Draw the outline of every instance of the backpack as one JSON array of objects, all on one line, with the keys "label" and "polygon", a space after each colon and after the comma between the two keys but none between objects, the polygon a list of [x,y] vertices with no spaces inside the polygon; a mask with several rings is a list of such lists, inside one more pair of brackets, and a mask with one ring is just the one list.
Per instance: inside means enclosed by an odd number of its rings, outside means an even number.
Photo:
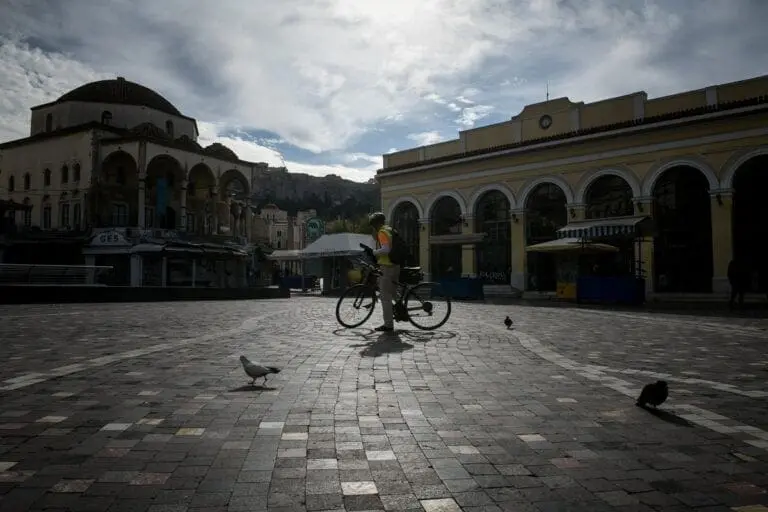
[{"label": "backpack", "polygon": [[391,235],[391,248],[389,254],[389,259],[393,264],[401,266],[405,264],[411,257],[407,244],[403,238],[396,229],[390,227]]}]

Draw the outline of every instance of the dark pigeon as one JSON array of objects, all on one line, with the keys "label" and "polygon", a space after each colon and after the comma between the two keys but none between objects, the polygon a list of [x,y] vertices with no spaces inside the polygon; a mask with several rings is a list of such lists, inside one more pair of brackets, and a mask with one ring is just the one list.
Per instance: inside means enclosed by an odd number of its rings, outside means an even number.
[{"label": "dark pigeon", "polygon": [[655,408],[664,403],[668,397],[668,386],[665,381],[659,380],[659,381],[645,385],[636,403],[638,407],[645,407],[647,403],[651,405]]}]

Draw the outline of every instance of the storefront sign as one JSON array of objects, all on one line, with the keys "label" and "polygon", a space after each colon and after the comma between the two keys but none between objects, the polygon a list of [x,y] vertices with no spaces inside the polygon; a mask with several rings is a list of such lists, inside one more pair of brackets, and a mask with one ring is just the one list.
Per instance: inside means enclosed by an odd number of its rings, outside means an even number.
[{"label": "storefront sign", "polygon": [[92,240],[90,246],[118,246],[131,245],[120,231],[110,230],[97,234]]}]

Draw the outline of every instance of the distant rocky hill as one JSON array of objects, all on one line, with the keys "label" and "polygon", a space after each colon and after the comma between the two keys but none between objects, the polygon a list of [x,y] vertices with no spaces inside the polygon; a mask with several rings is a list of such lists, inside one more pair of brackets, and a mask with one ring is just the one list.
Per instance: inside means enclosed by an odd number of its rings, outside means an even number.
[{"label": "distant rocky hill", "polygon": [[355,218],[380,208],[380,187],[373,179],[365,184],[343,179],[335,175],[320,177],[297,173],[290,173],[283,168],[270,168],[261,172],[254,177],[252,200],[260,207],[272,202],[292,215],[301,210],[316,209],[320,217],[327,220],[338,218]]}]

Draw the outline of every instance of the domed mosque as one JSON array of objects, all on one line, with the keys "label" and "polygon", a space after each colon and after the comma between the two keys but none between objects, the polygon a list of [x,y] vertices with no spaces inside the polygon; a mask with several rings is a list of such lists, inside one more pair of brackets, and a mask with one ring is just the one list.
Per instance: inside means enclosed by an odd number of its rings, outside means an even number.
[{"label": "domed mosque", "polygon": [[[30,136],[0,144],[0,190],[8,190],[5,199],[25,206],[17,212],[17,230],[37,239],[35,243],[15,244],[0,248],[0,262],[78,264],[112,266],[111,284],[138,286],[242,286],[246,279],[246,264],[253,235],[254,210],[250,202],[252,177],[267,169],[267,164],[243,161],[229,148],[217,142],[203,148],[198,142],[199,130],[195,119],[186,115],[158,92],[122,77],[88,83],[67,92],[54,101],[31,108]],[[68,251],[47,246],[67,242]]]}]

